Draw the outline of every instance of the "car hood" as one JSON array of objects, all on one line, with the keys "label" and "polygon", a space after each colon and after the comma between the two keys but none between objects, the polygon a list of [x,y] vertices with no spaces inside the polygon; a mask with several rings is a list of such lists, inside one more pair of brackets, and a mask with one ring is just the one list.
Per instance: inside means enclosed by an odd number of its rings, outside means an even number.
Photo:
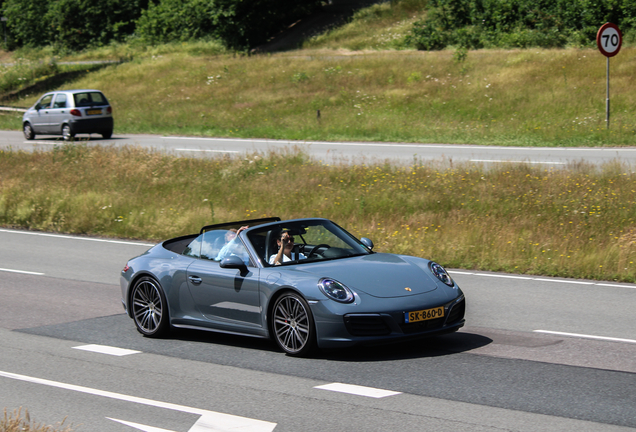
[{"label": "car hood", "polygon": [[363,292],[375,297],[388,298],[411,296],[433,291],[437,289],[437,284],[428,271],[428,261],[420,258],[381,253],[376,253],[369,255],[340,259],[317,263],[297,265],[296,270],[311,273],[319,277],[327,277],[335,279],[357,292]]}]

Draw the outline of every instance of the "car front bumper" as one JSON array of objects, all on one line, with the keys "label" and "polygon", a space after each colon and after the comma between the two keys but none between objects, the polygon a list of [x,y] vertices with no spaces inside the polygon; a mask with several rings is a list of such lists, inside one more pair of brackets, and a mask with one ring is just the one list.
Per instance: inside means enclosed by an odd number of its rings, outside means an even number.
[{"label": "car front bumper", "polygon": [[[339,316],[327,313],[323,314],[320,310],[323,305],[312,308],[316,322],[317,340],[319,348],[339,348],[360,345],[371,345],[396,342],[435,336],[454,332],[464,326],[465,306],[466,302],[464,296],[460,291],[460,295],[451,301],[439,306],[443,306],[445,311],[444,317],[409,324],[405,323],[404,316],[405,312],[421,309],[418,307],[408,306],[387,312],[347,313]],[[436,307],[437,306],[423,306],[420,308]]]}]

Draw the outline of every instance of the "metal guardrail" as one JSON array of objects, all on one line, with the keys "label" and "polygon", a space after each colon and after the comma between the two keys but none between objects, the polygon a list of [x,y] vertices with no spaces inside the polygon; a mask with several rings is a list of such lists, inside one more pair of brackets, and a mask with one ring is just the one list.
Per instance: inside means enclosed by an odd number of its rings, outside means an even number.
[{"label": "metal guardrail", "polygon": [[0,106],[0,111],[12,111],[21,112],[25,112],[29,109],[28,108],[16,107]]}]

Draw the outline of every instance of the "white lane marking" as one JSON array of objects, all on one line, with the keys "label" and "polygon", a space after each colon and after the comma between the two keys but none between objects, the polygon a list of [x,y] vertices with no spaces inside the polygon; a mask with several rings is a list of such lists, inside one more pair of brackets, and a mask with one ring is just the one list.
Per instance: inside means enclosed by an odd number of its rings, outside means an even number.
[{"label": "white lane marking", "polygon": [[539,151],[547,151],[577,153],[584,151],[595,152],[593,151],[608,152],[636,152],[636,148],[597,148],[591,147],[587,148],[571,147],[562,148],[556,147],[512,147],[490,146],[466,145],[425,144],[390,143],[356,142],[334,142],[312,141],[291,141],[279,140],[257,139],[231,138],[199,137],[163,136],[160,139],[175,140],[219,141],[255,143],[264,143],[290,145],[297,145],[301,144],[312,145],[347,146],[386,147],[429,148],[454,149],[475,149],[485,151],[494,151],[498,152],[511,150],[515,151],[524,150],[536,152]]},{"label": "white lane marking", "polygon": [[319,389],[362,396],[376,398],[381,398],[401,394],[401,392],[390,391],[386,390],[362,386],[338,383],[332,383],[330,384],[313,387]]},{"label": "white lane marking", "polygon": [[174,431],[150,426],[132,422],[130,422],[113,418],[107,417],[108,420],[111,420],[142,431],[145,432],[176,432]]},{"label": "white lane marking", "polygon": [[0,229],[0,232],[4,232],[12,234],[32,235],[57,238],[77,240],[98,242],[118,244],[122,244],[136,246],[155,246],[155,244],[115,240],[102,239],[86,237],[82,237],[66,235],[54,234],[38,232],[24,231],[14,230]]},{"label": "white lane marking", "polygon": [[[70,144],[66,142],[61,140],[55,141],[39,141],[35,140],[33,141],[23,141],[23,144],[44,145],[48,145],[53,146]],[[74,142],[76,143],[81,142],[85,143],[86,142],[91,141],[87,138],[76,138]]]},{"label": "white lane marking", "polygon": [[259,420],[190,407],[133,396],[90,388],[86,387],[17,374],[3,371],[0,371],[0,376],[8,378],[87,394],[133,403],[198,415],[202,416],[188,432],[228,432],[232,431],[255,432],[272,432],[278,424]]},{"label": "white lane marking", "polygon": [[543,278],[534,278],[533,280],[537,281],[546,282],[554,282],[571,284],[590,285],[594,285],[597,283],[591,282],[580,281],[570,280],[553,279]]},{"label": "white lane marking", "polygon": [[180,148],[176,148],[175,151],[180,151],[199,152],[220,153],[241,153],[238,151],[216,150],[210,149],[198,149]]},{"label": "white lane marking", "polygon": [[595,285],[609,287],[625,288],[629,288],[636,289],[636,286],[628,286],[616,284],[598,283]]},{"label": "white lane marking", "polygon": [[44,273],[27,271],[12,269],[8,269],[0,268],[0,271],[7,272],[24,274],[35,275],[44,275]]},{"label": "white lane marking", "polygon": [[636,289],[636,285],[628,285],[612,284],[595,282],[571,280],[555,279],[550,279],[543,277],[530,277],[509,275],[493,274],[469,272],[452,270],[447,270],[449,274],[470,275],[470,276],[487,277],[498,278],[513,279],[533,281],[544,282],[562,283],[566,284],[589,285],[609,287],[628,289]]},{"label": "white lane marking", "polygon": [[522,164],[540,164],[561,165],[565,165],[568,163],[562,162],[537,161],[530,161],[524,160],[520,161],[506,160],[498,160],[478,159],[471,159],[470,162],[491,163],[510,163],[515,164],[513,163]]},{"label": "white lane marking", "polygon": [[93,344],[86,345],[73,347],[75,349],[109,355],[118,356],[124,356],[128,355],[141,353],[141,351],[137,351],[133,350],[101,345]]},{"label": "white lane marking", "polygon": [[572,337],[588,339],[600,340],[618,342],[628,343],[632,343],[636,344],[636,340],[630,339],[619,338],[598,336],[590,335],[561,332],[542,330],[534,330],[534,332],[555,335]]}]

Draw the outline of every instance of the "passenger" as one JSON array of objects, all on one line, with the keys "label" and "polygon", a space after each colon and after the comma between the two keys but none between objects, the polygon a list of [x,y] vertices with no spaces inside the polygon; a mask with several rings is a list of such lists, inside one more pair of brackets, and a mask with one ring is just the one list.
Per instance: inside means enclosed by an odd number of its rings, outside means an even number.
[{"label": "passenger", "polygon": [[[283,262],[287,262],[292,260],[291,253],[294,246],[294,237],[290,235],[289,231],[283,231],[279,238],[277,238],[278,252],[279,253],[271,255],[269,262],[270,265],[279,265]],[[297,259],[306,259],[305,255],[301,253],[297,253]]]},{"label": "passenger", "polygon": [[223,259],[232,255],[239,256],[243,261],[247,265],[249,265],[249,255],[245,247],[237,236],[246,229],[250,226],[241,226],[238,230],[234,229],[228,230],[225,236],[226,244],[222,247],[217,256],[216,261],[222,261]]}]

